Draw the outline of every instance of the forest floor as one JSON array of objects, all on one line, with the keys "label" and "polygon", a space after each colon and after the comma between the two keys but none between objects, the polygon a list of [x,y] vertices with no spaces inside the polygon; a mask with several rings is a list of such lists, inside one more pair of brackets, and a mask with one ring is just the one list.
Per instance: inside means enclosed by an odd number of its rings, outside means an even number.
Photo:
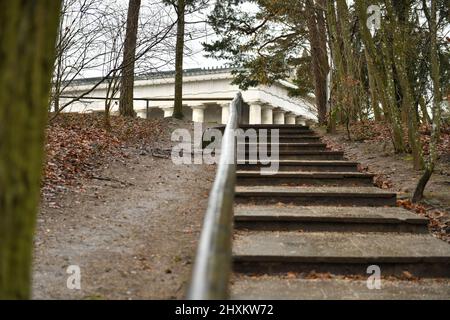
[{"label": "forest floor", "polygon": [[[412,156],[403,154],[395,154],[386,126],[375,124],[352,124],[351,140],[348,139],[347,131],[343,128],[339,128],[337,134],[325,134],[324,130],[318,130],[325,135],[324,139],[332,149],[344,151],[348,159],[361,162],[360,171],[377,174],[376,183],[381,188],[399,193],[399,200],[398,204],[420,215],[430,219],[430,231],[437,237],[450,243],[450,133],[445,129],[439,147],[439,159],[436,170],[425,191],[425,199],[419,204],[412,204],[410,200],[422,173],[413,169]],[[423,129],[422,136],[426,153],[429,136]]]},{"label": "forest floor", "polygon": [[[210,190],[215,174],[215,167],[198,165],[175,166],[170,158],[170,150],[173,144],[170,140],[171,132],[177,128],[186,128],[192,131],[193,123],[173,120],[133,120],[113,119],[113,129],[111,133],[101,129],[101,117],[71,115],[62,117],[48,127],[47,162],[42,201],[35,240],[34,274],[33,297],[37,299],[180,299],[185,295]],[[69,266],[79,266],[81,270],[81,290],[68,290],[67,285]]]}]

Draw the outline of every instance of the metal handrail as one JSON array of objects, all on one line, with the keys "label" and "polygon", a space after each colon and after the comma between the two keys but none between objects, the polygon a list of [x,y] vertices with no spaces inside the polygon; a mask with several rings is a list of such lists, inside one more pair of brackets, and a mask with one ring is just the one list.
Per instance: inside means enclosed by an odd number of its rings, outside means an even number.
[{"label": "metal handrail", "polygon": [[234,203],[236,180],[236,137],[235,133],[239,126],[243,102],[242,94],[240,92],[230,105],[230,117],[222,141],[222,150],[216,178],[210,195],[208,207],[201,236],[189,292],[188,299],[193,300],[223,300],[229,298],[229,286],[232,264],[232,238],[234,211]]}]

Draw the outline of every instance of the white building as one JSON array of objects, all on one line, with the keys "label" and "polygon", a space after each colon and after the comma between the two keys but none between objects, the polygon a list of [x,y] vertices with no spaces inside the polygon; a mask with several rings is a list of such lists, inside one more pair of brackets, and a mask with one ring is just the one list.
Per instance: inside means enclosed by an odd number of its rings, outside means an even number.
[{"label": "white building", "polygon": [[[185,71],[184,80],[184,97],[185,101],[183,109],[186,119],[196,122],[219,123],[226,123],[228,119],[230,102],[236,95],[239,90],[238,86],[232,85],[233,77],[230,69],[223,68],[221,69],[193,69]],[[244,108],[243,123],[258,124],[291,124],[302,123],[309,120],[317,121],[313,99],[306,100],[295,98],[289,96],[289,88],[296,88],[293,84],[286,81],[279,81],[271,86],[261,86],[242,92],[246,104]],[[134,107],[139,117],[159,118],[173,116],[173,101],[175,80],[174,72],[160,72],[136,79],[134,97],[138,99],[149,99],[149,101],[142,100],[136,101]],[[91,98],[106,98],[106,84],[102,84],[84,99],[69,106],[64,112],[76,112],[80,113],[102,111],[106,103],[102,100],[95,100]],[[64,97],[76,97],[89,90],[100,79],[88,79],[83,81],[78,81],[64,92]],[[118,103],[114,104],[113,112],[118,112]],[[61,106],[71,99],[61,99]]]}]

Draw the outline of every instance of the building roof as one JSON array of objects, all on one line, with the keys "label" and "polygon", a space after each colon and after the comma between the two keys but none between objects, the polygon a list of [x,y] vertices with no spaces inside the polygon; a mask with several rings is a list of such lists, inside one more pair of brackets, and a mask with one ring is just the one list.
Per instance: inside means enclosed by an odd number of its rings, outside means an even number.
[{"label": "building roof", "polygon": [[[228,73],[234,70],[233,68],[221,67],[215,67],[213,68],[196,68],[188,69],[184,70],[184,77],[203,75]],[[136,81],[149,80],[154,80],[170,78],[175,78],[175,71],[158,71],[144,74],[136,75],[135,78]],[[72,84],[76,86],[81,85],[87,85],[93,83],[97,83],[103,79],[103,77],[90,77],[92,78],[77,79],[73,80]]]}]

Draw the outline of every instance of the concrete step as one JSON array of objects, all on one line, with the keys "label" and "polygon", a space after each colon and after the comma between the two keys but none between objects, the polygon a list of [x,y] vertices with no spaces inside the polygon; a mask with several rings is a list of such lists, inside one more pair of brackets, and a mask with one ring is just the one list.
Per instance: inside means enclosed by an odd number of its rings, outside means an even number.
[{"label": "concrete step", "polygon": [[244,171],[237,171],[237,183],[241,186],[253,186],[257,185],[262,186],[274,186],[278,185],[299,186],[313,185],[316,186],[374,186],[374,174],[358,173],[340,173],[302,172],[281,172],[271,175],[261,175],[260,172]]},{"label": "concrete step", "polygon": [[[310,151],[307,150],[303,151],[279,151],[279,160],[336,160],[340,161],[344,159],[344,153],[342,152],[325,150],[317,151]],[[249,154],[248,151],[245,155],[246,159],[249,159]],[[240,162],[244,159],[239,159]]]},{"label": "concrete step", "polygon": [[235,225],[236,229],[276,231],[301,230],[308,232],[320,231],[329,232],[391,232],[428,233],[428,219],[421,217],[401,208],[389,208],[357,207],[353,208],[349,207],[344,208],[340,207],[319,207],[263,205],[239,205],[235,207]]},{"label": "concrete step", "polygon": [[236,188],[236,203],[241,204],[250,204],[254,203],[261,204],[275,204],[279,203],[290,204],[314,206],[369,206],[373,207],[396,206],[397,195],[374,187],[297,187],[281,186],[257,186],[253,187],[245,186],[240,186]]},{"label": "concrete step", "polygon": [[[290,161],[286,160],[284,161],[277,161],[278,163],[279,171],[284,172],[294,172],[298,171],[305,172],[358,172],[358,163],[354,162],[346,161],[322,161],[294,160]],[[260,164],[238,164],[238,171],[256,171],[260,172],[261,168],[266,167],[270,167],[270,165],[268,166]]]},{"label": "concrete step", "polygon": [[[259,126],[251,125],[243,125],[239,128],[243,130],[248,134],[249,130],[254,130],[259,137],[260,132],[264,132],[268,137],[270,134],[273,130],[278,130],[279,135],[294,136],[317,136],[315,131],[310,129],[309,127],[298,126],[290,125],[263,125]],[[205,129],[205,132],[212,130],[218,130],[224,132],[226,128],[225,124],[224,125],[217,126]]]},{"label": "concrete step", "polygon": [[[278,138],[278,142],[285,143],[320,143],[322,139],[320,136],[312,135],[307,136],[305,135],[279,135]],[[261,139],[264,143],[270,142],[269,143],[272,141],[272,137],[269,133],[267,136],[263,137],[261,135],[257,135],[257,141],[258,143]],[[246,138],[247,141],[250,141],[250,138]]]},{"label": "concrete step", "polygon": [[295,125],[279,125],[275,124],[271,125],[267,124],[263,124],[259,125],[240,125],[240,128],[245,130],[249,129],[253,129],[257,130],[264,129],[272,130],[277,129],[283,130],[284,129],[289,129],[301,131],[311,131],[310,127],[309,126]]},{"label": "concrete step", "polygon": [[[302,136],[290,135],[292,136],[286,135],[280,135],[279,138],[279,142],[282,143],[320,143],[322,139],[318,136],[310,135],[312,136],[308,136],[306,135]],[[272,141],[270,140],[272,139],[268,138],[268,142]]]},{"label": "concrete step", "polygon": [[[313,131],[283,126],[281,130],[279,165],[281,169],[271,176],[262,176],[260,170],[263,166],[260,162],[238,161],[235,215],[236,232],[233,241],[234,275],[232,292],[233,298],[256,299],[404,299],[424,298],[439,299],[450,297],[450,245],[431,236],[427,230],[428,220],[396,207],[397,194],[373,187],[373,175],[358,173],[357,163],[344,161],[344,153],[327,150]],[[369,277],[368,266],[380,266],[385,290],[368,290],[365,280]],[[444,283],[433,283],[428,279],[413,282],[397,281],[395,277],[405,277],[445,278]],[[324,274],[325,280],[313,281],[310,276]],[[246,142],[247,147],[255,142]],[[363,281],[352,281],[348,279],[358,279]],[[273,163],[263,167],[273,167]],[[268,143],[270,149],[271,139]]]},{"label": "concrete step", "polygon": [[238,144],[238,147],[242,147],[244,144],[246,150],[254,150],[251,148],[256,148],[256,150],[260,150],[261,146],[264,145],[270,152],[274,148],[279,148],[276,150],[283,151],[322,151],[327,149],[327,145],[322,143],[278,143],[274,144],[270,143],[261,144],[249,143],[243,144]]},{"label": "concrete step", "polygon": [[259,271],[263,273],[277,273],[286,271],[295,272],[306,272],[314,270],[318,272],[329,272],[333,274],[349,273],[354,274],[366,274],[368,265],[378,265],[382,271],[382,275],[400,275],[405,271],[410,271],[413,275],[422,276],[424,272],[428,277],[435,276],[450,276],[450,245],[429,235],[404,233],[384,233],[300,232],[286,231],[278,232],[254,231],[238,232],[235,236],[233,254],[236,271],[245,273]]},{"label": "concrete step", "polygon": [[287,128],[282,128],[280,129],[242,129],[247,136],[251,133],[256,135],[257,136],[263,135],[268,137],[269,136],[276,133],[274,132],[277,131],[279,136],[295,137],[312,136],[317,136],[316,132],[312,130],[297,129]]},{"label": "concrete step", "polygon": [[235,300],[450,300],[450,281],[446,279],[424,279],[416,281],[409,281],[391,280],[383,279],[381,283],[381,290],[370,290],[367,285],[367,280],[331,279],[291,279],[279,277],[234,277],[232,289],[232,299]]}]

